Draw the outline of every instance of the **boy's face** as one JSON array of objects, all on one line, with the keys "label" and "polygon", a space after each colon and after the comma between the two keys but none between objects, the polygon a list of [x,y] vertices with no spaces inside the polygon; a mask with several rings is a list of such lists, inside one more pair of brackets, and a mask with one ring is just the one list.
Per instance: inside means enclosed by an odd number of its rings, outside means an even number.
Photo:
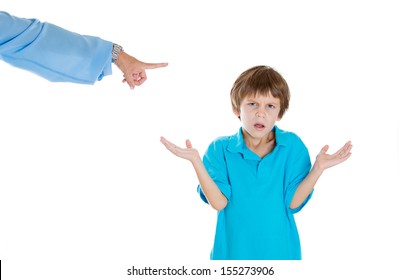
[{"label": "boy's face", "polygon": [[234,112],[236,116],[240,117],[242,125],[245,130],[251,137],[256,138],[260,138],[267,137],[277,121],[281,119],[278,115],[280,111],[280,100],[276,98],[269,94],[267,96],[258,94],[256,95],[249,95],[241,101],[240,111],[235,110]]}]

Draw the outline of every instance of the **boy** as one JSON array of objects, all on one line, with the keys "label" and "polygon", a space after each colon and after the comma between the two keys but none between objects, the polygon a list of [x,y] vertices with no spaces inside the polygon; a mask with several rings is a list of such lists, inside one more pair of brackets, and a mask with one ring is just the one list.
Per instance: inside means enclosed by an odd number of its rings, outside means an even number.
[{"label": "boy", "polygon": [[202,162],[197,150],[193,149],[190,141],[186,140],[186,148],[180,148],[161,136],[161,141],[167,149],[177,156],[189,160],[193,165],[199,180],[198,191],[202,199],[218,211],[216,231],[213,249],[211,253],[211,260],[294,260],[301,259],[300,241],[293,214],[301,210],[311,197],[314,186],[324,170],[350,158],[352,145],[349,141],[333,155],[327,154],[328,146],[324,146],[318,155],[312,168],[307,148],[296,134],[282,130],[275,125],[283,116],[289,105],[290,94],[288,85],[283,77],[269,66],[257,66],[244,71],[235,82],[231,91],[231,100],[233,111],[243,125],[237,134],[218,138],[212,142],[205,153]]}]

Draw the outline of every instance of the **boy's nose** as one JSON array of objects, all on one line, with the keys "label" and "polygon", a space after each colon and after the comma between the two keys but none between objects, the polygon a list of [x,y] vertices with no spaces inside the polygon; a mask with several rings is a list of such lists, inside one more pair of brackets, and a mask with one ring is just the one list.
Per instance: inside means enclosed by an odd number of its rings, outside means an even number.
[{"label": "boy's nose", "polygon": [[261,111],[263,110],[258,110],[256,114],[257,117],[263,118],[265,116],[265,112]]}]

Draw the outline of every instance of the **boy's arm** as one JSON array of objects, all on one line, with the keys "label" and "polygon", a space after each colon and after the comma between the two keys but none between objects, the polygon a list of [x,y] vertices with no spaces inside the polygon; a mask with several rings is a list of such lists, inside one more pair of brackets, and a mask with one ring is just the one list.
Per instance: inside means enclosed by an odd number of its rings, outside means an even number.
[{"label": "boy's arm", "polygon": [[295,209],[301,205],[309,195],[313,189],[316,183],[324,171],[324,170],[328,168],[336,165],[348,159],[351,155],[351,151],[352,145],[350,141],[335,153],[331,155],[326,153],[328,149],[328,145],[324,146],[318,155],[317,154],[316,160],[312,168],[309,173],[305,178],[299,185],[295,193],[290,205],[290,209]]},{"label": "boy's arm", "polygon": [[209,175],[201,159],[199,157],[191,162],[194,168],[196,173],[202,190],[210,205],[216,210],[221,210],[225,208],[227,204],[227,199]]},{"label": "boy's arm", "polygon": [[163,143],[167,149],[175,155],[181,158],[189,160],[192,164],[197,175],[201,188],[205,195],[210,205],[216,210],[222,210],[227,204],[227,199],[210,176],[205,167],[203,163],[197,150],[193,148],[190,141],[186,139],[186,148],[181,148],[177,146],[163,137],[161,137],[161,143]]}]

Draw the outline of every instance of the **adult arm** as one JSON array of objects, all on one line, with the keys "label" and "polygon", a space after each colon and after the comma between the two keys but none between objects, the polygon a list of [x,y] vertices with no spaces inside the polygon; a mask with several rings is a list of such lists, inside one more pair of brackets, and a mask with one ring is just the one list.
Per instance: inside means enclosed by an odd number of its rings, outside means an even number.
[{"label": "adult arm", "polygon": [[42,22],[37,19],[29,19],[16,17],[4,12],[0,12],[0,54],[2,59],[6,62],[16,67],[30,71],[52,82],[70,82],[88,84],[93,84],[96,80],[101,80],[103,76],[112,74],[112,42],[106,41],[94,36],[81,35],[64,29],[50,23]]},{"label": "adult arm", "polygon": [[[16,17],[0,10],[0,58],[13,66],[30,71],[50,81],[57,82],[69,82],[87,84],[93,84],[97,81],[101,80],[104,76],[112,74],[112,55],[113,43],[94,36],[84,35],[72,32],[50,23],[42,22],[37,19],[29,19]],[[167,63],[144,63],[122,51],[115,62],[124,75],[124,81],[132,88],[137,85],[141,85],[146,79],[145,69],[150,69],[167,66]]]}]

